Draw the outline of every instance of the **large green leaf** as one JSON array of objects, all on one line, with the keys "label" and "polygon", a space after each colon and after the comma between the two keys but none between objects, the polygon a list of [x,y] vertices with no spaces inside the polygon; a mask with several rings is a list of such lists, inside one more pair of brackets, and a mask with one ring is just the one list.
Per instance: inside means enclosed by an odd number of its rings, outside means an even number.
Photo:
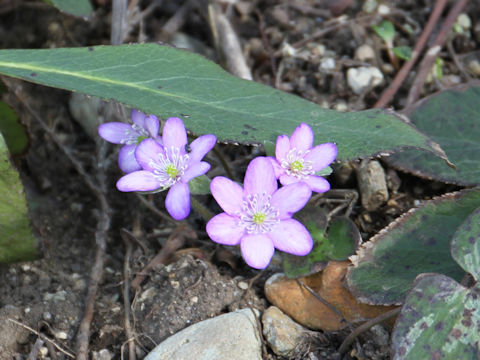
[{"label": "large green leaf", "polygon": [[480,288],[479,284],[470,289],[465,288],[447,276],[435,274],[422,274],[416,279],[414,287],[408,295],[399,317],[396,322],[392,337],[392,346],[394,354],[394,359],[414,360],[421,359],[453,359],[472,360],[479,359],[480,351]]},{"label": "large green leaf", "polygon": [[93,10],[89,0],[44,0],[44,2],[54,6],[61,11],[66,13],[72,15],[80,17],[86,17],[90,16]]},{"label": "large green leaf", "polygon": [[462,224],[455,233],[451,244],[451,250],[452,256],[463,269],[474,277],[476,281],[480,281],[480,208],[477,208]]},{"label": "large green leaf", "polygon": [[400,304],[411,286],[414,279],[421,273],[441,273],[460,281],[465,273],[452,258],[450,252],[450,242],[456,230],[462,223],[480,204],[480,189],[475,189],[451,194],[426,202],[416,209],[412,209],[387,227],[360,248],[353,262],[355,266],[350,269],[347,275],[347,283],[352,293],[362,302],[378,305],[387,305]]},{"label": "large green leaf", "polygon": [[478,104],[480,96],[480,81],[454,90],[446,90],[421,101],[408,111],[410,117],[414,125],[438,143],[446,153],[449,158],[456,166],[457,170],[447,167],[443,161],[431,154],[421,151],[406,150],[392,155],[386,160],[395,167],[419,176],[462,185],[472,185],[480,183],[480,108]]},{"label": "large green leaf", "polygon": [[1,133],[0,136],[0,263],[8,263],[18,261],[34,260],[38,255],[38,244],[32,233],[30,226],[26,201],[22,183],[17,172],[13,167],[9,159],[9,155],[7,147]]},{"label": "large green leaf", "polygon": [[242,80],[229,74],[212,62],[198,55],[168,46],[156,44],[139,44],[132,45],[32,50],[0,50],[0,73],[37,83],[71,90],[118,101],[146,112],[165,117],[176,116],[183,119],[188,129],[197,134],[214,133],[220,141],[246,143],[274,144],[278,135],[289,134],[302,122],[310,124],[314,130],[316,143],[335,141],[339,148],[339,159],[350,159],[382,153],[409,146],[425,149],[444,157],[443,151],[417,130],[392,112],[378,109],[361,112],[344,113],[326,109],[300,98],[251,81]]}]

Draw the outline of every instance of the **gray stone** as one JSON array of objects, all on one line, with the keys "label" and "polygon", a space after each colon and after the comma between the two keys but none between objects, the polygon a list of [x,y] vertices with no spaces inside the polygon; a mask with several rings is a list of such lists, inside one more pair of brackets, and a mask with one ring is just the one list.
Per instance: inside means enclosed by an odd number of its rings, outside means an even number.
[{"label": "gray stone", "polygon": [[166,339],[148,354],[145,360],[183,360],[187,359],[204,360],[262,360],[261,342],[256,320],[253,312],[249,309],[243,309],[237,311],[218,316],[195,324]]},{"label": "gray stone", "polygon": [[278,308],[274,306],[270,306],[264,313],[262,317],[263,333],[267,342],[274,353],[280,356],[289,357],[299,346],[303,344],[305,336],[309,331],[305,328],[295,322]]}]

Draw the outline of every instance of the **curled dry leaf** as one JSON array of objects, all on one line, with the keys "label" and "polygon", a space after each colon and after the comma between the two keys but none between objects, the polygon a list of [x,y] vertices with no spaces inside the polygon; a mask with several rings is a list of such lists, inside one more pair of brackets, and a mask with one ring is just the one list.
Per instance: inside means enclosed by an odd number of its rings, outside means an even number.
[{"label": "curled dry leaf", "polygon": [[[378,316],[395,308],[394,306],[375,306],[358,303],[349,291],[344,287],[344,280],[350,261],[344,261],[340,262],[330,261],[326,268],[321,272],[308,276],[295,279],[289,279],[282,275],[275,275],[268,280],[265,286],[265,292],[268,300],[299,323],[310,328],[328,331],[336,331],[344,328],[348,324],[341,318],[340,312],[348,323],[358,323]],[[310,293],[305,287],[301,285],[302,282],[313,290],[326,302],[332,306],[329,307]],[[337,309],[336,313],[332,308]]]}]

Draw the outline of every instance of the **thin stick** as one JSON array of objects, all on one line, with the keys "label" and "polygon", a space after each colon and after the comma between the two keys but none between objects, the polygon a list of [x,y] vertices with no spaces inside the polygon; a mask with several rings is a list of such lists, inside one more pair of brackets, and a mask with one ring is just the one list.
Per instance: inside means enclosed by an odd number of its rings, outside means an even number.
[{"label": "thin stick", "polygon": [[[129,348],[129,360],[136,360],[135,345],[135,338],[131,326],[130,320],[131,316],[130,311],[130,259],[132,254],[133,248],[132,244],[130,240],[130,236],[125,232],[121,230],[120,234],[124,242],[126,249],[125,258],[124,256],[123,273],[124,280],[123,283],[123,293],[124,315],[124,321],[125,333],[127,340]],[[123,350],[122,353],[123,356]]]},{"label": "thin stick", "polygon": [[401,307],[394,309],[389,311],[377,317],[366,322],[352,331],[342,343],[338,351],[341,354],[345,353],[348,349],[350,345],[362,332],[366,331],[375,325],[387,320],[395,316],[400,313]]},{"label": "thin stick", "polygon": [[113,0],[112,3],[111,31],[111,45],[118,45],[122,44],[125,38],[127,31],[127,4],[128,0]]},{"label": "thin stick", "polygon": [[458,16],[467,4],[469,0],[458,0],[450,10],[442,26],[435,39],[434,44],[430,47],[422,61],[416,77],[408,95],[405,107],[407,108],[411,105],[416,102],[419,97],[426,79],[433,65],[435,60],[446,40]]},{"label": "thin stick", "polygon": [[384,91],[379,99],[374,106],[374,108],[381,108],[387,106],[394,96],[406,78],[414,64],[415,64],[426,44],[446,5],[448,0],[437,0],[433,10],[424,29],[421,34],[413,50],[411,59],[404,63],[402,67],[398,72],[389,87]]},{"label": "thin stick", "polygon": [[177,224],[179,223],[164,213],[147,200],[142,195],[137,193],[137,197],[146,207],[164,220],[172,224]]},{"label": "thin stick", "polygon": [[230,167],[224,157],[221,153],[217,148],[216,145],[213,149],[214,154],[216,155],[223,167],[229,178],[235,181],[235,177]]},{"label": "thin stick", "polygon": [[61,352],[71,358],[75,358],[75,356],[62,348],[58,345],[52,340],[46,336],[42,334],[30,327],[22,323],[10,318],[7,318],[7,320],[16,324],[30,331],[39,337],[43,340],[50,343]]},{"label": "thin stick", "polygon": [[210,220],[214,215],[210,210],[192,196],[191,195],[190,199],[192,207],[197,211],[206,222]]}]

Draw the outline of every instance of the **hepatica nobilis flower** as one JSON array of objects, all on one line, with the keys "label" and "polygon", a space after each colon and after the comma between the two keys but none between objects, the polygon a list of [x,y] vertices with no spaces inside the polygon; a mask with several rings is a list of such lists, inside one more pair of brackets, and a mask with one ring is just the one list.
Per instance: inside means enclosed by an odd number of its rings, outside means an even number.
[{"label": "hepatica nobilis flower", "polygon": [[111,122],[99,125],[98,134],[104,139],[112,143],[124,145],[119,153],[118,162],[120,168],[123,172],[128,173],[142,169],[135,157],[135,151],[138,144],[145,139],[150,138],[160,140],[159,133],[160,124],[158,118],[154,115],[147,115],[133,108],[131,113],[131,117],[133,124],[128,124],[120,122]]},{"label": "hepatica nobilis flower", "polygon": [[165,123],[162,136],[162,145],[154,139],[144,139],[137,147],[135,154],[136,159],[143,170],[131,172],[119,179],[116,185],[119,190],[124,192],[137,191],[152,191],[169,189],[165,203],[166,209],[174,219],[181,220],[187,217],[190,211],[190,195],[188,182],[198,176],[205,174],[210,168],[210,164],[200,160],[214,147],[217,138],[213,135],[203,135],[194,140],[190,145],[190,152],[186,153],[187,135],[182,119],[176,118],[169,118]]},{"label": "hepatica nobilis flower", "polygon": [[270,262],[275,248],[288,253],[301,256],[308,254],[312,250],[313,242],[307,229],[300,222],[291,218],[293,214],[305,206],[311,196],[311,190],[305,182],[299,182],[279,188],[272,164],[266,157],[258,157],[251,161],[246,171],[243,188],[238,184],[225,177],[215,177],[212,181],[210,187],[213,196],[225,212],[215,216],[207,223],[206,230],[211,239],[218,243],[226,245],[240,245],[242,255],[249,266],[259,269],[266,268]]},{"label": "hepatica nobilis flower", "polygon": [[286,135],[282,135],[277,138],[275,152],[275,158],[269,157],[271,162],[274,167],[276,177],[278,178],[282,185],[286,185],[302,181],[308,184],[313,192],[323,193],[331,189],[328,181],[322,177],[314,174],[333,162],[337,155],[337,146],[333,143],[326,143],[318,145],[312,148],[314,135],[310,126],[302,122],[293,132],[290,138]]}]

